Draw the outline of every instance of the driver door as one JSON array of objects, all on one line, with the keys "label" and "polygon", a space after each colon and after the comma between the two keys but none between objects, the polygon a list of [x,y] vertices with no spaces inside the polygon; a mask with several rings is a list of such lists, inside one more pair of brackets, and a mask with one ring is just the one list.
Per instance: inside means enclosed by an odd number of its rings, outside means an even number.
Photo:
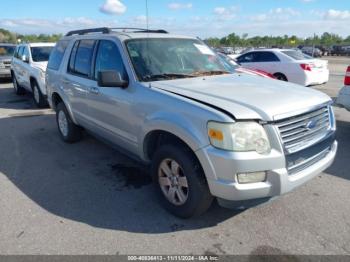
[{"label": "driver door", "polygon": [[98,44],[95,59],[93,83],[87,94],[87,102],[89,106],[89,111],[90,121],[93,126],[94,131],[99,135],[122,147],[126,148],[130,151],[137,152],[137,142],[135,118],[133,114],[134,99],[133,99],[135,91],[130,87],[126,88],[114,87],[104,87],[98,86],[97,80],[98,72],[110,70],[119,72],[124,79],[128,78],[122,59],[121,54],[117,45],[114,41],[108,40],[100,40]]}]

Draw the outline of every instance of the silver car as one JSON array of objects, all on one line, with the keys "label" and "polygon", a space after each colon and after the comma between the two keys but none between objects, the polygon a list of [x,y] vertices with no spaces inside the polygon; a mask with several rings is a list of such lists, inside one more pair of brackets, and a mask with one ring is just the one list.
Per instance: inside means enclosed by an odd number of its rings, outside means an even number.
[{"label": "silver car", "polygon": [[50,57],[46,77],[49,104],[56,110],[56,117],[59,133],[63,140],[69,143],[78,142],[84,129],[143,162],[150,165],[156,192],[163,206],[174,215],[185,218],[204,213],[209,207],[215,197],[221,205],[247,205],[268,200],[274,197],[289,192],[313,178],[331,165],[336,155],[337,145],[335,138],[336,125],[330,99],[327,95],[311,89],[288,83],[228,71],[214,52],[199,39],[169,34],[163,30],[121,29],[98,28],[71,32],[58,42]]},{"label": "silver car", "polygon": [[11,69],[11,60],[15,50],[16,46],[12,44],[4,44],[0,43],[0,78],[10,78],[11,76],[10,67]]}]

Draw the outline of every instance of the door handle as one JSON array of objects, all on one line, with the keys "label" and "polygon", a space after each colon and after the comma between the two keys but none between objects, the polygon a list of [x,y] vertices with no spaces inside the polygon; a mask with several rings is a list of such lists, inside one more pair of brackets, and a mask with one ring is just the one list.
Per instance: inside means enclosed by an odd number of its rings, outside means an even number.
[{"label": "door handle", "polygon": [[61,81],[65,84],[69,84],[70,83],[69,80],[65,79],[64,79]]},{"label": "door handle", "polygon": [[90,87],[89,92],[95,94],[99,94],[100,92],[98,88],[96,87]]}]

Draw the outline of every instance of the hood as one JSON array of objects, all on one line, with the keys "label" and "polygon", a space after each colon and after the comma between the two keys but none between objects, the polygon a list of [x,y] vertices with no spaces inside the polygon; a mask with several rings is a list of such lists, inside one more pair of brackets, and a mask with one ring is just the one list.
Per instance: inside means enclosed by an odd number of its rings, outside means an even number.
[{"label": "hood", "polygon": [[44,62],[33,62],[32,64],[33,66],[42,70],[45,72],[46,72],[46,70],[48,62],[46,61]]},{"label": "hood", "polygon": [[230,113],[237,119],[257,119],[265,121],[271,121],[276,120],[278,115],[286,114],[316,106],[332,100],[326,95],[313,89],[285,82],[244,74],[230,74],[217,76],[192,78],[188,79],[181,79],[166,81],[160,81],[152,82],[152,87],[157,88],[191,98],[214,106],[222,109]]}]

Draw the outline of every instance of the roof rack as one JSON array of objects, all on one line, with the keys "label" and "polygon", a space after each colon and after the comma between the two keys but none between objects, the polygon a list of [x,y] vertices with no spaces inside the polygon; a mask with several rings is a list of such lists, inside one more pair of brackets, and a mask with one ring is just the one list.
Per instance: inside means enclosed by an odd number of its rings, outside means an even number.
[{"label": "roof rack", "polygon": [[109,28],[112,30],[121,30],[123,32],[141,33],[158,33],[167,34],[168,32],[166,30],[160,29],[155,30],[151,29],[138,28],[126,27],[118,27],[116,28]]},{"label": "roof rack", "polygon": [[114,30],[120,30],[125,33],[125,32],[140,33],[156,33],[167,34],[168,32],[162,29],[156,30],[140,28],[127,28],[129,27],[121,28],[112,28],[103,27],[99,28],[95,28],[79,30],[71,31],[66,34],[66,36],[79,35],[83,35],[92,33],[96,33],[109,34]]},{"label": "roof rack", "polygon": [[82,35],[92,33],[99,33],[108,34],[112,31],[108,28],[106,27],[103,27],[99,28],[95,28],[79,30],[71,31],[66,34],[66,36],[78,35]]}]

